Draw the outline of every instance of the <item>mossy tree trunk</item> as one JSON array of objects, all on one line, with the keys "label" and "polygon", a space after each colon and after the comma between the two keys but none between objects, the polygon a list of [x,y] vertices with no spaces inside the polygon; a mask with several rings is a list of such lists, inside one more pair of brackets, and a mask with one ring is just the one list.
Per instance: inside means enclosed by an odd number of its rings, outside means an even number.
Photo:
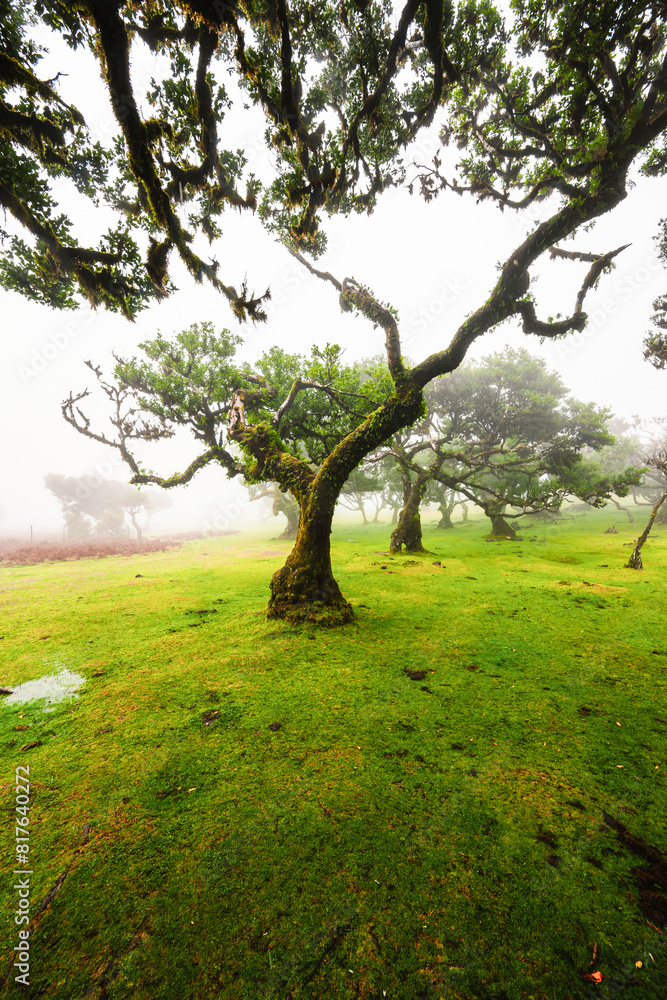
[{"label": "mossy tree trunk", "polygon": [[278,537],[279,540],[294,540],[297,538],[300,515],[299,503],[288,494],[279,492],[273,506],[273,511],[274,515],[281,513],[286,517],[287,523],[282,533]]},{"label": "mossy tree trunk", "polygon": [[296,622],[316,621],[333,625],[342,624],[352,619],[352,608],[343,596],[333,575],[330,550],[330,535],[337,494],[316,488],[315,483],[301,506],[296,542],[283,567],[275,573],[271,581],[271,595],[268,607],[268,617],[290,620]]},{"label": "mossy tree trunk", "polygon": [[490,533],[487,537],[493,539],[501,539],[518,540],[517,534],[514,528],[508,523],[503,515],[505,507],[505,504],[498,504],[492,503],[484,506],[484,512],[491,521],[492,528]]},{"label": "mossy tree trunk", "polygon": [[390,551],[395,554],[401,554],[403,546],[408,553],[426,554],[427,550],[423,547],[422,538],[422,529],[420,513],[420,506],[433,472],[431,469],[424,469],[418,473],[408,489],[404,505],[398,518],[398,523],[391,536]]},{"label": "mossy tree trunk", "polygon": [[634,547],[626,568],[631,568],[639,570],[643,569],[641,550],[649,535],[660,509],[667,499],[667,491],[659,499],[653,508],[648,522],[642,534],[637,540]]},{"label": "mossy tree trunk", "polygon": [[330,538],[336,503],[346,481],[362,459],[397,431],[412,424],[423,412],[423,389],[415,380],[398,373],[395,393],[364,420],[333,449],[315,473],[308,463],[286,451],[275,428],[264,422],[255,426],[245,424],[244,395],[238,392],[232,404],[229,434],[253,461],[247,468],[246,477],[259,481],[274,479],[283,491],[289,490],[299,503],[300,513],[296,542],[283,567],[275,573],[271,581],[271,594],[267,611],[268,617],[324,625],[344,624],[353,618],[352,608],[343,596],[333,575],[330,551]]},{"label": "mossy tree trunk", "polygon": [[440,520],[437,525],[438,529],[454,529],[454,524],[451,519],[452,509],[441,504],[439,505],[439,509],[441,516]]}]

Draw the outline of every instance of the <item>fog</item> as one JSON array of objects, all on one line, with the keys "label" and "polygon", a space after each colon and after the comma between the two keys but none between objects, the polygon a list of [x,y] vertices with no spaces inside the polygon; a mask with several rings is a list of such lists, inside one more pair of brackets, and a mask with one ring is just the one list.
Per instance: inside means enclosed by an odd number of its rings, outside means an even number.
[{"label": "fog", "polygon": [[[264,231],[257,217],[228,210],[223,219],[224,236],[211,247],[196,248],[206,257],[218,259],[223,280],[239,285],[246,273],[251,291],[272,290],[267,323],[238,325],[224,298],[209,287],[197,285],[173,254],[171,275],[179,291],[142,313],[135,323],[85,306],[73,312],[59,312],[0,291],[4,343],[0,387],[3,432],[0,447],[0,535],[18,537],[63,532],[59,503],[43,488],[47,473],[129,480],[130,475],[113,451],[76,433],[62,418],[59,405],[71,390],[94,389],[94,378],[83,362],[89,358],[110,374],[114,352],[126,358],[138,353],[137,345],[161,330],[165,335],[206,319],[244,336],[242,356],[250,362],[274,344],[306,354],[313,343],[335,342],[344,347],[347,362],[381,353],[385,337],[363,318],[341,313],[334,288],[312,276]],[[502,213],[494,206],[448,192],[429,205],[402,189],[384,192],[374,215],[325,221],[330,247],[317,266],[341,279],[352,276],[398,310],[403,352],[414,361],[446,346],[461,320],[484,302],[496,279],[496,269],[540,217],[529,213]],[[587,297],[588,329],[560,340],[543,342],[523,334],[515,321],[476,341],[468,356],[477,358],[508,345],[525,347],[558,372],[576,397],[610,407],[614,416],[664,416],[665,376],[642,360],[642,340],[648,330],[653,299],[666,291],[667,275],[656,256],[653,241],[667,190],[667,180],[636,179],[636,186],[619,208],[568,244],[568,248],[602,253],[629,242],[614,268]],[[251,503],[239,479],[229,482],[220,467],[200,471],[190,485],[170,490],[173,507],[155,516],[151,532],[205,531],[214,522],[241,527],[260,524],[267,504]],[[563,260],[544,260],[536,271],[535,290],[540,317],[570,312],[587,266]],[[263,146],[264,119],[259,111],[238,102],[226,125],[249,157],[249,169],[266,179],[273,173]],[[91,89],[69,93],[75,78],[62,78],[62,95],[82,107],[92,131],[102,139],[113,134],[113,119],[90,66]],[[147,467],[163,476],[180,470],[196,456],[196,443],[185,434],[137,452]],[[93,214],[66,194],[83,246],[110,221],[105,209]],[[418,139],[408,158],[424,164],[437,152],[437,121],[431,133]],[[88,410],[101,427],[106,419],[103,401],[91,397]],[[44,77],[57,73],[57,51],[39,68]],[[553,208],[551,201],[535,212]]]}]

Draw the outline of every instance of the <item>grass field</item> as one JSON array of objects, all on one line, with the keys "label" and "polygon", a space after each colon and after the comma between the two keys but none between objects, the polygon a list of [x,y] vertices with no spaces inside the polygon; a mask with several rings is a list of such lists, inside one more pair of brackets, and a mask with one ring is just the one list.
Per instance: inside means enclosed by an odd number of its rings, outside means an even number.
[{"label": "grass field", "polygon": [[273,525],[251,535],[193,541],[165,553],[0,569],[0,684],[11,686],[67,668],[86,678],[76,697],[45,712],[42,702],[0,706],[3,867],[0,993],[9,998],[27,995],[15,978],[15,767],[30,770],[30,996],[61,1000],[208,1000],[428,1000],[581,1000],[588,997],[663,1000],[667,995],[667,528],[657,529],[646,547],[643,573],[622,568],[638,530],[614,509],[525,529],[521,543],[485,542],[482,521],[447,532],[426,529],[427,558],[387,557],[389,527],[344,525],[334,534],[334,571],[357,616],[344,630],[297,629],[262,617],[270,574],[282,564],[289,544],[270,540]]}]

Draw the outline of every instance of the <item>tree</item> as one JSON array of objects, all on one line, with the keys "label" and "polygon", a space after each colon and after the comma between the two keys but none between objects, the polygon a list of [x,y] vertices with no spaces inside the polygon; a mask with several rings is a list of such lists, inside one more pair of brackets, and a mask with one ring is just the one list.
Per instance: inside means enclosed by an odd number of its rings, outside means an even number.
[{"label": "tree", "polygon": [[[667,489],[658,498],[653,506],[648,522],[644,530],[635,543],[629,560],[625,567],[639,570],[643,569],[641,550],[651,531],[661,509],[667,500]],[[647,464],[663,475],[663,480],[667,481],[667,448],[663,448],[647,458]]]},{"label": "tree", "polygon": [[438,504],[438,508],[440,512],[440,519],[436,527],[440,529],[451,529],[455,527],[452,516],[457,506],[461,506],[462,520],[465,524],[468,520],[468,514],[466,502],[456,490],[448,487],[444,484],[431,479],[427,492],[427,500]]},{"label": "tree", "polygon": [[646,499],[640,500],[635,495],[635,502],[652,508],[647,525],[635,544],[626,568],[643,569],[643,564],[641,551],[655,523],[665,523],[665,504],[667,497],[667,418],[659,418],[649,422],[635,418],[634,428],[643,439],[636,449],[642,456],[645,475],[636,492]]},{"label": "tree", "polygon": [[156,491],[139,489],[125,483],[93,476],[72,477],[51,473],[44,478],[45,486],[60,503],[63,514],[66,536],[69,541],[78,541],[90,537],[91,530],[108,537],[118,537],[124,530],[125,513],[127,513],[136,532],[138,540],[142,540],[146,522],[142,526],[137,520],[137,515],[143,513],[148,516],[171,505],[170,500]]},{"label": "tree", "polygon": [[[57,308],[70,308],[81,298],[134,318],[138,311],[169,293],[168,258],[175,252],[196,282],[208,281],[227,298],[237,319],[263,320],[268,290],[257,296],[221,277],[218,262],[197,245],[221,236],[220,216],[226,207],[256,212],[261,188],[226,123],[232,102],[251,99],[266,115],[266,141],[277,160],[279,175],[258,206],[269,230],[287,232],[295,242],[321,252],[327,241],[318,230],[318,211],[369,210],[381,190],[401,180],[404,172],[395,152],[429,123],[452,82],[491,64],[503,40],[500,19],[489,2],[471,2],[463,11],[407,0],[394,29],[391,7],[380,2],[309,3],[239,4],[232,0],[153,0],[143,3],[80,0],[76,4],[27,0],[19,5],[0,0],[0,96],[4,103],[0,156],[0,203],[14,221],[0,270],[3,285]],[[48,29],[72,49],[63,71],[82,74],[84,49],[95,57],[117,126],[109,144],[94,141],[81,113],[58,95],[58,75],[48,82],[38,76],[41,51],[31,38],[38,29],[42,38]],[[65,178],[88,208],[104,205],[118,221],[90,247],[81,245],[59,202]],[[460,49],[456,68],[446,54],[449,47]],[[143,75],[151,81],[145,91],[138,90]]]},{"label": "tree", "polygon": [[[558,6],[544,0],[514,0],[509,30],[491,3],[482,0],[458,7],[408,0],[392,29],[388,9],[378,4],[322,4],[315,19],[309,6],[254,8],[243,22],[235,7],[203,2],[113,7],[89,0],[75,7],[56,4],[47,17],[54,29],[68,32],[75,47],[86,42],[98,53],[122,136],[109,161],[119,175],[117,204],[129,204],[129,217],[115,245],[119,259],[109,265],[120,268],[134,246],[129,230],[143,226],[152,239],[142,274],[154,273],[153,287],[166,288],[166,255],[174,247],[195,276],[217,282],[239,316],[261,317],[261,301],[222,285],[214,267],[195,257],[173,204],[196,202],[194,229],[209,226],[227,196],[229,177],[218,172],[221,159],[210,71],[215,50],[238,69],[244,85],[270,118],[266,134],[275,146],[279,176],[262,197],[261,217],[313,274],[335,285],[342,308],[356,311],[384,331],[391,388],[333,448],[316,469],[277,435],[283,414],[262,407],[275,386],[241,381],[232,397],[219,405],[229,412],[228,438],[249,456],[248,472],[290,487],[302,510],[294,552],[272,581],[271,613],[280,616],[346,621],[353,614],[332,577],[329,550],[331,521],[339,491],[363,457],[424,414],[423,391],[428,382],[459,367],[473,341],[513,317],[527,334],[554,338],[585,327],[584,299],[624,247],[607,251],[567,250],[558,245],[620,204],[627,194],[630,168],[636,163],[647,173],[665,173],[663,142],[667,129],[667,61],[659,5],[637,2]],[[407,366],[402,356],[398,323],[393,311],[353,278],[341,280],[311,264],[303,252],[318,256],[326,245],[317,220],[322,211],[370,210],[381,191],[405,175],[400,151],[443,105],[442,139],[464,151],[458,166],[436,155],[432,165],[422,167],[414,183],[428,201],[447,190],[493,201],[504,211],[540,203],[545,215],[500,266],[497,282],[480,306],[423,362]],[[547,251],[554,260],[589,264],[569,316],[541,319],[529,286],[534,265]],[[129,31],[174,57],[176,85],[164,80],[153,88],[157,119],[142,121],[129,77]],[[45,234],[45,225],[35,231],[48,250],[24,259],[23,272],[54,254],[69,292],[80,276],[77,253],[61,255],[65,236]],[[28,162],[49,173],[50,165],[26,123],[29,140],[15,140]],[[184,122],[188,161],[164,121],[173,114]],[[189,475],[225,450],[217,439],[196,459]],[[55,140],[47,148],[65,162],[57,168],[73,177],[72,161]],[[122,287],[110,304],[139,302],[142,296]],[[296,380],[281,406],[292,407],[306,388]],[[142,434],[137,422],[117,443],[128,454],[127,441]],[[136,468],[134,482],[155,481]],[[138,197],[127,197],[127,188],[135,183]],[[92,280],[94,292],[108,286]]]},{"label": "tree", "polygon": [[[309,359],[272,347],[253,367],[237,365],[234,354],[241,339],[226,330],[216,336],[210,323],[195,324],[169,341],[161,335],[140,345],[148,360],[117,360],[113,381],[105,381],[100,369],[87,362],[113,406],[111,421],[115,437],[94,430],[79,405],[89,392],[72,395],[63,403],[63,417],[82,434],[117,449],[134,474],[132,483],[154,483],[166,489],[189,482],[201,468],[212,463],[221,465],[232,478],[240,474],[249,485],[273,481],[296,498],[300,508],[299,532],[294,552],[306,552],[316,565],[304,584],[310,599],[292,601],[292,583],[282,587],[275,584],[269,613],[281,618],[286,603],[297,618],[303,602],[306,616],[312,613],[311,603],[347,608],[331,572],[328,533],[325,546],[302,531],[304,520],[311,516],[310,489],[343,442],[349,439],[377,407],[376,391],[386,394],[387,372],[365,364],[343,365],[339,346],[312,347]],[[202,450],[186,469],[167,478],[144,472],[130,449],[137,440],[157,441],[175,436],[177,428],[188,428]],[[329,525],[343,480],[330,495]]]},{"label": "tree", "polygon": [[339,503],[348,509],[359,511],[362,516],[362,523],[367,526],[369,522],[366,514],[365,503],[372,502],[375,508],[375,514],[372,521],[377,523],[379,512],[384,506],[382,483],[377,469],[372,469],[368,466],[362,466],[354,470],[342,488],[339,498]]},{"label": "tree", "polygon": [[[640,482],[643,469],[621,468],[612,476],[603,474],[599,466],[584,460],[583,450],[596,451],[614,440],[605,428],[609,412],[572,399],[557,373],[548,371],[545,362],[523,350],[509,349],[467,364],[433,383],[426,394],[429,411],[428,419],[415,427],[409,440],[394,440],[389,453],[398,461],[405,484],[405,505],[391,542],[392,551],[422,552],[419,506],[429,484],[434,482],[455,494],[460,494],[480,507],[491,521],[491,538],[516,538],[516,532],[508,522],[540,509],[558,509],[566,495],[574,495],[599,506],[614,492],[627,493],[631,482]],[[507,513],[508,506],[518,509],[516,513]]]},{"label": "tree", "polygon": [[[120,505],[127,514],[136,533],[138,541],[142,541],[145,533],[149,530],[151,520],[154,515],[171,507],[173,502],[170,497],[157,490],[141,490],[128,486],[125,493],[120,497]],[[137,519],[139,515],[143,515],[143,523]]]},{"label": "tree", "polygon": [[263,484],[251,485],[249,489],[251,501],[266,499],[272,500],[272,512],[275,517],[282,514],[286,517],[287,522],[283,531],[277,538],[281,540],[295,540],[297,536],[299,520],[299,504],[288,492],[282,492],[276,483],[271,484]]},{"label": "tree", "polygon": [[[604,474],[610,476],[616,476],[631,464],[643,469],[643,463],[641,459],[641,447],[639,439],[626,433],[631,425],[625,421],[616,418],[608,423],[608,427],[611,433],[618,434],[614,443],[606,446],[596,452],[590,451],[590,457],[599,467]],[[623,506],[616,497],[612,496],[611,501],[618,510],[623,512],[627,515],[629,523],[634,523],[634,515],[630,508]],[[639,483],[631,485],[630,492],[636,504],[638,495],[643,487],[645,480]]]}]

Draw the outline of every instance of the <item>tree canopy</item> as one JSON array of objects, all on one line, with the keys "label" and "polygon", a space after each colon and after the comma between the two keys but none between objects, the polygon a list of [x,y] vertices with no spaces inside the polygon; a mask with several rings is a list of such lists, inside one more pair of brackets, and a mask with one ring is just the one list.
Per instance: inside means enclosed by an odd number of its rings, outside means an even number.
[{"label": "tree canopy", "polygon": [[[117,537],[124,529],[125,514],[128,515],[139,541],[152,515],[171,506],[169,497],[156,490],[141,490],[134,486],[115,480],[110,480],[96,476],[67,476],[50,472],[44,479],[45,488],[60,502],[67,539],[75,541],[89,537],[92,529],[105,536]],[[144,514],[144,524],[140,523],[136,517]]]},{"label": "tree canopy", "polygon": [[[507,348],[475,362],[466,362],[455,371],[434,381],[425,392],[429,416],[409,431],[395,436],[385,452],[398,463],[404,486],[404,507],[392,537],[392,550],[422,551],[419,504],[433,482],[452,493],[452,510],[457,495],[479,506],[492,521],[492,535],[511,538],[516,534],[507,521],[541,509],[557,510],[568,496],[575,496],[597,507],[614,495],[626,495],[631,485],[640,483],[644,472],[628,462],[608,473],[583,453],[596,452],[615,441],[607,429],[609,410],[573,399],[557,373],[549,370],[543,360],[522,349]],[[518,512],[506,514],[507,506],[516,508]]]},{"label": "tree canopy", "polygon": [[[409,0],[394,27],[391,6],[382,2],[298,3],[225,0],[153,0],[149,3],[91,0],[75,3],[29,1],[16,7],[3,0],[0,6],[0,94],[3,126],[0,135],[0,201],[20,230],[2,233],[10,245],[0,270],[3,285],[56,307],[70,307],[81,297],[132,317],[152,300],[169,292],[168,259],[175,251],[197,281],[207,280],[225,295],[238,319],[262,320],[269,291],[256,295],[222,275],[201,242],[221,236],[220,215],[228,207],[260,211],[269,228],[319,252],[326,243],[317,226],[319,211],[369,210],[379,192],[403,178],[398,149],[427,125],[455,80],[475,75],[498,56],[503,38],[500,17],[486,0],[456,6]],[[58,95],[58,79],[44,80],[39,75],[41,48],[33,39],[41,28],[73,51],[62,59],[66,73],[85,73],[84,49],[95,57],[117,127],[107,144],[94,139],[81,112]],[[263,193],[226,121],[233,102],[246,99],[262,107],[266,120],[266,141],[276,158],[278,177]],[[109,207],[118,221],[91,246],[82,245],[59,201],[63,177],[92,205]],[[449,48],[457,49],[457,67],[446,54]]]}]

